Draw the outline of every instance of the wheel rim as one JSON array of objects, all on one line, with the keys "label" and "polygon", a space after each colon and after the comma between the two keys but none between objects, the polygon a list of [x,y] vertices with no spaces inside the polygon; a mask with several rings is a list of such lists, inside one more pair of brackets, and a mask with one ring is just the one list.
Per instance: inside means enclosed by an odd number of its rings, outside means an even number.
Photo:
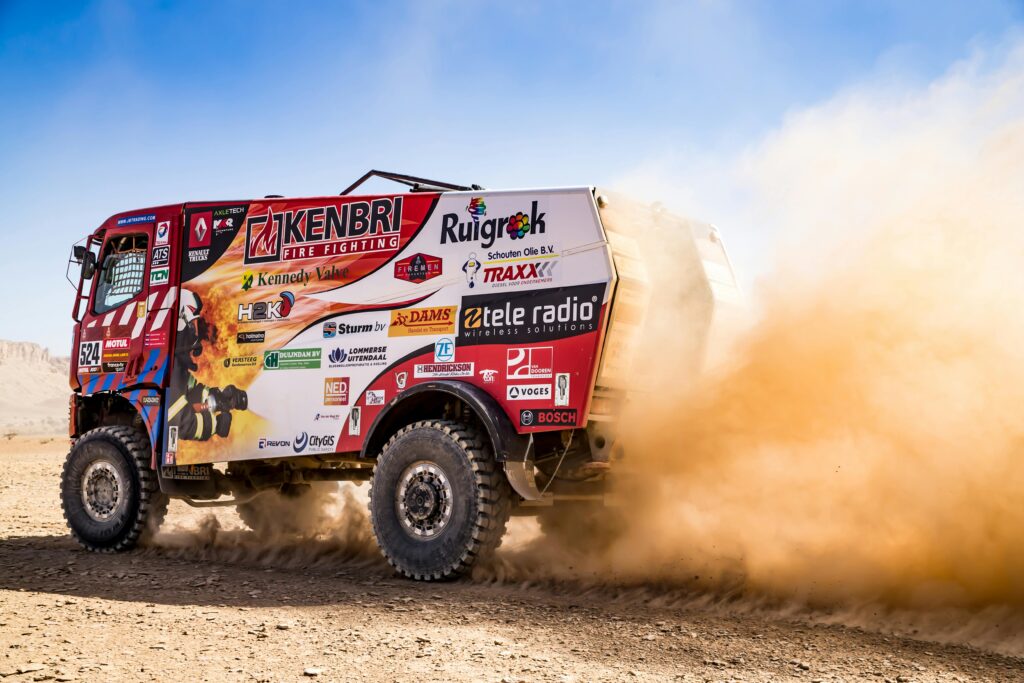
[{"label": "wheel rim", "polygon": [[445,529],[450,519],[452,511],[452,488],[446,475],[438,466],[433,463],[422,461],[410,465],[403,473],[396,491],[396,505],[399,519],[404,529],[413,537],[419,539],[427,539],[435,537]]},{"label": "wheel rim", "polygon": [[118,471],[111,463],[104,461],[96,461],[89,465],[83,474],[81,483],[82,499],[85,511],[94,521],[105,522],[113,518],[123,504],[125,499],[122,480]]}]

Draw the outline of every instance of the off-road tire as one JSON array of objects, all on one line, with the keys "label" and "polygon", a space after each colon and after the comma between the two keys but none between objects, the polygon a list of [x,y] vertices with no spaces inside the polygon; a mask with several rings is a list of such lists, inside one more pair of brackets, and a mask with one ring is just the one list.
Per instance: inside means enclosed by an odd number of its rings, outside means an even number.
[{"label": "off-road tire", "polygon": [[[489,555],[501,541],[511,510],[511,491],[506,478],[495,460],[489,439],[477,429],[455,421],[427,420],[408,425],[395,434],[384,447],[375,467],[370,489],[370,515],[375,537],[385,558],[401,575],[418,580],[449,580],[463,574],[480,558]],[[403,476],[412,466],[426,462],[441,470],[451,486],[450,516],[437,535],[429,538],[417,538],[402,522],[397,497]]]},{"label": "off-road tire", "polygon": [[625,533],[625,523],[622,510],[613,506],[605,506],[602,502],[580,501],[566,501],[541,509],[537,517],[542,533],[561,547],[580,554],[604,551]]},{"label": "off-road tire", "polygon": [[[157,531],[166,513],[168,497],[159,490],[156,473],[150,468],[151,453],[147,436],[128,426],[108,426],[91,430],[76,440],[67,457],[63,468],[60,487],[62,511],[72,535],[86,549],[96,552],[114,552],[130,550],[142,539],[146,539]],[[117,496],[124,496],[123,501],[108,520],[98,521],[87,512],[82,492],[83,476],[92,464],[101,461],[107,463],[116,471],[123,485]]]},{"label": "off-road tire", "polygon": [[311,501],[312,487],[308,484],[284,484],[279,491],[264,492],[248,502],[236,505],[236,511],[241,520],[247,527],[261,536],[295,535],[304,532],[303,521],[306,517],[301,507]]}]

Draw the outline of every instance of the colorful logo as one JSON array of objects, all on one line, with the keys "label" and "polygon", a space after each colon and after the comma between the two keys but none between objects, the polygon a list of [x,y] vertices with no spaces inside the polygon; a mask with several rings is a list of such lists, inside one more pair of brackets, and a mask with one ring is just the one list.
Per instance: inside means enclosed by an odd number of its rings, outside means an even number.
[{"label": "colorful logo", "polygon": [[478,221],[486,215],[486,205],[483,197],[475,197],[470,199],[470,203],[467,207],[467,211],[473,219],[474,221]]},{"label": "colorful logo", "polygon": [[509,235],[513,240],[525,237],[532,232],[529,216],[522,212],[518,212],[510,217],[506,228]]},{"label": "colorful logo", "polygon": [[250,271],[245,271],[242,276],[242,291],[248,291],[252,287],[254,278],[254,274]]}]

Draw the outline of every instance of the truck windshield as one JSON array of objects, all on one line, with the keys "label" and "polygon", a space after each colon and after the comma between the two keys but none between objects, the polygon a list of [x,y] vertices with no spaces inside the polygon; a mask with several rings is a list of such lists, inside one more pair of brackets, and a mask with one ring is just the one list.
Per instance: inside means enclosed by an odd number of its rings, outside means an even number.
[{"label": "truck windshield", "polygon": [[95,310],[97,314],[106,312],[136,297],[143,289],[146,261],[147,236],[142,234],[116,236],[110,239],[105,246],[96,289]]}]

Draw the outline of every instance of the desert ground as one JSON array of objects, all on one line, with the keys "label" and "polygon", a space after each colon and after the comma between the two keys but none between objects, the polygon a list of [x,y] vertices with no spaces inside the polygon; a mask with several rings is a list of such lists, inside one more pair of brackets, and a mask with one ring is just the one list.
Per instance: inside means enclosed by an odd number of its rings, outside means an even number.
[{"label": "desert ground", "polygon": [[499,581],[494,572],[452,583],[426,584],[399,580],[378,556],[362,519],[353,508],[345,528],[316,538],[267,541],[244,529],[231,509],[218,509],[215,515],[172,502],[164,532],[146,547],[119,556],[83,552],[67,534],[58,501],[58,477],[67,445],[65,438],[17,436],[0,442],[0,676],[5,681],[427,681],[806,681],[1024,681],[1024,659],[971,647],[817,621],[802,614],[734,607],[697,596],[689,600],[667,600],[655,586],[640,590],[547,581]]}]

